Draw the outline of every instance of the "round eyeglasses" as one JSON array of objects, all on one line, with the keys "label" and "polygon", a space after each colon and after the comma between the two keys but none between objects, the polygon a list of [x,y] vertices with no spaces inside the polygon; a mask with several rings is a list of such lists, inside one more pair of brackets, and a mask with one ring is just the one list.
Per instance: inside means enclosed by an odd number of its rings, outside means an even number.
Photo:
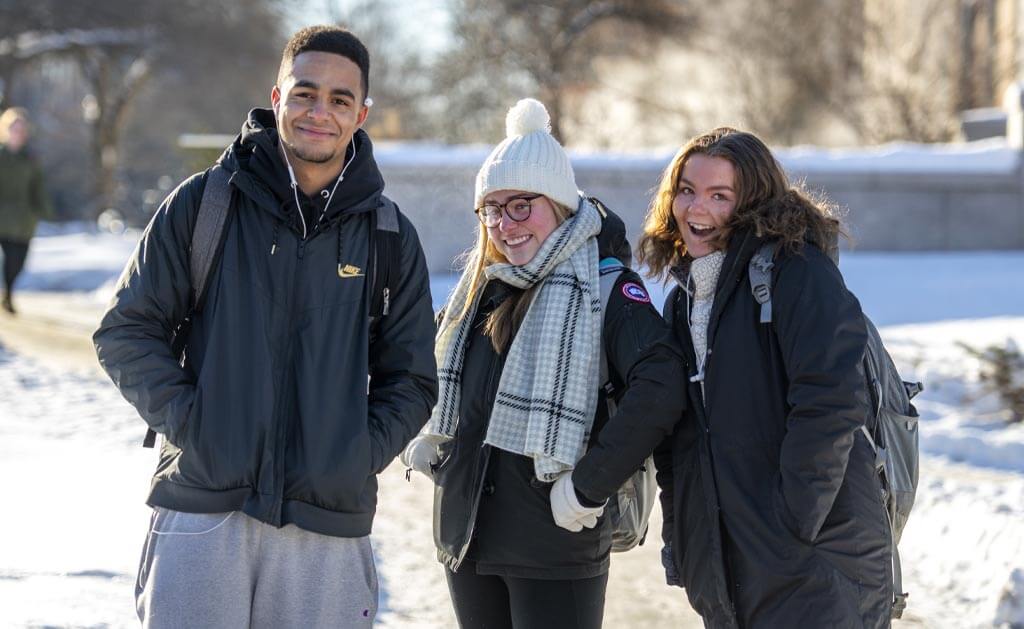
[{"label": "round eyeglasses", "polygon": [[532,201],[543,195],[529,195],[514,197],[501,204],[489,202],[474,210],[481,223],[486,227],[493,228],[499,226],[503,211],[512,221],[519,222],[526,221],[530,217],[532,209]]}]

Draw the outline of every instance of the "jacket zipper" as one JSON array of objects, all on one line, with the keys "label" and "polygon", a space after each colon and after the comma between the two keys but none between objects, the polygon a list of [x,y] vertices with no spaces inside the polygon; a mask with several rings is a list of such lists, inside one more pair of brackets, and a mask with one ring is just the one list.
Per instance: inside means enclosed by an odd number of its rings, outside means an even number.
[{"label": "jacket zipper", "polygon": [[483,463],[479,468],[478,476],[481,480],[475,492],[475,496],[467,527],[465,541],[457,557],[453,570],[456,571],[463,561],[465,556],[472,541],[472,536],[475,531],[475,522],[482,493],[483,485],[482,479],[486,472],[491,448],[486,444],[482,444],[481,448],[483,451]]},{"label": "jacket zipper", "polygon": [[[477,467],[477,485],[466,532],[464,544],[460,550],[453,569],[454,572],[462,562],[472,541],[472,536],[475,531],[475,522],[484,484],[483,480],[486,475],[491,448],[484,442],[481,446],[483,463]],[[486,391],[491,391],[495,386],[494,382],[496,373],[495,364],[496,360],[492,358],[492,367],[489,371]],[[484,438],[486,439],[486,430]]]},{"label": "jacket zipper", "polygon": [[[694,387],[699,393],[700,408],[704,417],[703,428],[707,435],[710,431],[709,410],[704,392],[704,385],[707,363],[711,353],[709,348],[702,364],[698,361],[693,343],[690,325],[689,298],[686,302],[686,306],[681,313],[677,306],[680,300],[677,296],[673,305],[675,321],[679,321],[682,314],[685,325],[685,335],[680,339],[688,360],[692,356],[694,366],[698,368],[698,373],[688,377],[688,383],[698,385]],[[686,292],[685,287],[680,287],[681,292]]]},{"label": "jacket zipper", "polygon": [[[280,399],[278,417],[276,421],[274,479],[274,502],[271,514],[271,520],[276,526],[280,526],[282,517],[286,452],[287,444],[287,434],[292,422],[286,415],[283,405],[288,401],[290,396],[282,395]],[[305,236],[305,224],[303,219],[304,236],[299,240],[296,252],[297,260],[293,276],[291,300],[287,325],[291,326],[295,324],[296,307],[301,275],[301,267],[304,256],[304,250],[307,243]],[[288,379],[292,375],[291,366],[294,347],[294,331],[289,328],[288,339],[288,344],[285,355],[283,374],[283,381],[279,389],[283,391],[288,385]]]}]

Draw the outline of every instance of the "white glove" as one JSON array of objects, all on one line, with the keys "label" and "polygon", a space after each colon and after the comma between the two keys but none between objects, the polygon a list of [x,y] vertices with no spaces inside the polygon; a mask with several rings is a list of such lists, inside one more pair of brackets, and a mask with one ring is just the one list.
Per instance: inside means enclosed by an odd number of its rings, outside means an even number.
[{"label": "white glove", "polygon": [[411,440],[400,456],[400,460],[407,468],[421,473],[431,478],[433,474],[433,469],[440,460],[439,446],[450,439],[444,436],[431,434],[421,434]]},{"label": "white glove", "polygon": [[591,528],[596,526],[598,517],[603,513],[604,505],[592,508],[581,505],[576,495],[570,472],[566,472],[559,477],[553,485],[550,494],[551,509],[554,520],[557,525],[572,532],[580,532],[584,527]]}]

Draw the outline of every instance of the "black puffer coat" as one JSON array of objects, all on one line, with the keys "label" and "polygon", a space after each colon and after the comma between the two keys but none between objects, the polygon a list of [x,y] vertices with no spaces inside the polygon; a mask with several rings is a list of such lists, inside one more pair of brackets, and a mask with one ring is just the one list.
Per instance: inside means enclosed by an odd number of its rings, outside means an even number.
[{"label": "black puffer coat", "polygon": [[[699,383],[690,383],[690,413],[656,455],[665,518],[664,541],[671,542],[677,567],[691,603],[710,627],[887,627],[892,591],[890,540],[872,449],[859,430],[868,414],[864,377],[860,369],[866,342],[865,324],[858,300],[846,290],[837,267],[820,251],[808,244],[799,255],[778,255],[773,272],[773,324],[759,324],[760,309],[751,293],[747,264],[762,240],[739,232],[731,240],[718,282],[708,333],[708,354],[703,396]],[[693,373],[695,362],[684,296],[677,287],[666,302],[666,312]]]},{"label": "black puffer coat", "polygon": [[[278,527],[291,523],[313,532],[342,537],[369,535],[376,505],[376,477],[426,421],[437,394],[433,347],[434,325],[425,260],[414,227],[401,215],[402,256],[398,287],[371,343],[368,322],[368,258],[373,211],[380,205],[383,185],[367,134],[357,131],[354,157],[325,214],[321,195],[297,208],[278,149],[273,114],[255,109],[221,162],[231,173],[232,205],[219,264],[212,273],[205,306],[191,329],[183,368],[171,353],[169,338],[190,307],[189,246],[206,175],[195,175],[172,192],[151,221],[94,338],[101,364],[146,422],[166,436],[148,500],[151,505],[189,512],[240,511]],[[356,266],[365,272],[339,278],[339,264]]]},{"label": "black puffer coat", "polygon": [[[492,280],[485,289],[465,354],[459,424],[454,438],[443,445],[440,467],[435,473],[434,535],[440,561],[456,570],[464,558],[474,561],[479,573],[539,579],[579,579],[604,574],[608,569],[612,529],[605,514],[594,528],[575,533],[556,526],[550,508],[550,484],[536,480],[533,459],[483,444],[504,363],[504,355],[496,353],[481,327],[487,313],[516,289]],[[629,284],[642,285],[636,273],[626,271],[618,278],[604,315],[603,340],[618,407],[611,418],[602,391],[588,451],[573,470],[573,485],[588,499],[599,503],[611,496],[670,432],[684,411],[685,391],[676,385],[684,376],[680,353],[669,329],[653,306],[622,289]],[[601,243],[612,240],[607,221]],[[620,259],[629,259],[629,252],[615,251]]]}]

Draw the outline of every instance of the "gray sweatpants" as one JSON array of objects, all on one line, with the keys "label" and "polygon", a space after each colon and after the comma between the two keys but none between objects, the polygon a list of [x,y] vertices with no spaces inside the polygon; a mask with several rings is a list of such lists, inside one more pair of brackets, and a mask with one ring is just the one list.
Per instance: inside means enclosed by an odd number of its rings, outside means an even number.
[{"label": "gray sweatpants", "polygon": [[312,533],[291,525],[278,529],[238,512],[215,514],[192,514],[157,508],[154,512],[142,555],[136,587],[137,612],[144,628],[255,628],[372,627],[378,604],[378,583],[369,537],[341,538]]}]

